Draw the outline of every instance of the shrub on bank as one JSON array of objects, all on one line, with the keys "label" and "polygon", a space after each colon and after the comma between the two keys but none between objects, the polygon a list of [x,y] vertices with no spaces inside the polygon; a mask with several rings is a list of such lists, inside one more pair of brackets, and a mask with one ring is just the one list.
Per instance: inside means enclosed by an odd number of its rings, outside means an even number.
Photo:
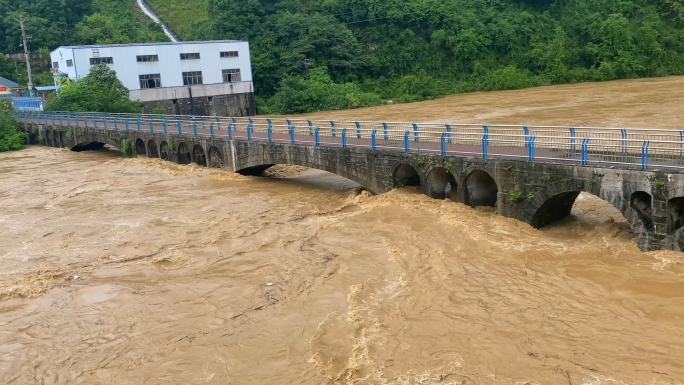
[{"label": "shrub on bank", "polygon": [[18,131],[18,124],[12,113],[12,104],[10,100],[0,100],[0,152],[18,150],[23,149],[25,142],[25,135]]}]

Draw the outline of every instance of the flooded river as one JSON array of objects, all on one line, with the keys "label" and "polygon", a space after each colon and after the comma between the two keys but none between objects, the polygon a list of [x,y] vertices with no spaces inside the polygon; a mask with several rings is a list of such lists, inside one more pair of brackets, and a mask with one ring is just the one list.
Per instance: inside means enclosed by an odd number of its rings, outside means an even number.
[{"label": "flooded river", "polygon": [[[0,384],[237,384],[679,384],[684,383],[684,254],[664,251],[641,254],[626,223],[617,209],[590,195],[581,195],[573,209],[573,216],[540,231],[486,209],[475,210],[455,202],[434,200],[408,188],[373,197],[345,179],[313,170],[280,168],[270,178],[242,177],[229,172],[146,159],[122,159],[116,151],[72,153],[66,150],[34,147],[0,156]],[[644,117],[629,122],[638,126],[658,124],[658,114],[645,109]],[[611,124],[614,112],[597,112],[595,123]],[[471,122],[488,109],[484,105],[469,111]],[[508,101],[511,93],[491,93],[493,106],[498,96]],[[487,112],[504,116],[507,106]],[[378,113],[361,110],[358,115]]]}]

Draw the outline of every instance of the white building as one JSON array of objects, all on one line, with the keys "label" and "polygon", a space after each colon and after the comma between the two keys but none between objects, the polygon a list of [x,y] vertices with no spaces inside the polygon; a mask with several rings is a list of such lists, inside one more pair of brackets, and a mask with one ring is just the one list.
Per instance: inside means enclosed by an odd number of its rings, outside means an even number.
[{"label": "white building", "polygon": [[88,74],[93,65],[105,63],[116,72],[117,76],[130,91],[130,99],[144,101],[146,113],[157,107],[161,107],[169,114],[192,115],[246,116],[256,114],[249,47],[248,41],[219,41],[75,46],[62,46],[51,52],[52,67],[67,75],[71,79],[82,78]]}]

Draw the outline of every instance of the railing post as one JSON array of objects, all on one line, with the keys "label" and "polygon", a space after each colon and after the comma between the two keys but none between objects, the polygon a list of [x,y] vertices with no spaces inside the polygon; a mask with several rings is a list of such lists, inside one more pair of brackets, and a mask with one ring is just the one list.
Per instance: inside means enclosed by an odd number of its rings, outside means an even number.
[{"label": "railing post", "polygon": [[316,146],[320,146],[320,127],[316,127],[315,132],[315,142]]},{"label": "railing post", "polygon": [[483,128],[482,147],[482,157],[486,159],[487,157],[488,159],[488,154],[489,134],[489,127],[486,125],[484,125]]},{"label": "railing post", "polygon": [[446,156],[446,138],[447,134],[446,133],[442,133],[440,139],[440,144],[441,154],[442,156]]},{"label": "railing post", "polygon": [[248,125],[247,131],[246,129],[247,136],[247,140],[250,141],[252,140],[252,131]]},{"label": "railing post", "polygon": [[534,136],[529,137],[529,138],[527,142],[528,152],[528,161],[530,162],[534,162],[535,160],[535,145],[536,137]]},{"label": "railing post", "polygon": [[97,125],[97,116],[96,114],[93,118],[93,127],[97,129],[98,128]]},{"label": "railing post", "polygon": [[114,120],[114,129],[118,131],[118,118],[115,117]]},{"label": "railing post", "polygon": [[87,129],[88,125],[88,119],[87,115],[84,115],[84,125]]},{"label": "railing post", "polygon": [[641,169],[644,170],[648,169],[649,162],[648,155],[650,142],[649,140],[645,140],[642,145],[641,164]]},{"label": "railing post", "polygon": [[61,126],[63,125],[62,120],[62,116],[60,113],[59,118],[59,125]]},{"label": "railing post", "polygon": [[205,127],[205,116],[202,116],[201,119],[202,125],[202,129],[206,128]]},{"label": "railing post", "polygon": [[179,120],[176,121],[176,123],[179,136],[180,135],[182,134],[182,122]]},{"label": "railing post", "polygon": [[683,154],[684,152],[684,131],[679,131],[680,137],[680,158]]},{"label": "railing post", "polygon": [[78,112],[75,113],[76,126],[78,129],[79,125],[79,119]]},{"label": "railing post", "polygon": [[626,154],[627,150],[627,130],[623,128],[621,129],[622,145],[622,150],[623,154]]},{"label": "railing post", "polygon": [[330,122],[332,135],[334,138],[336,135],[336,129],[335,122],[331,120]]},{"label": "railing post", "polygon": [[414,137],[414,141],[419,141],[418,125],[415,123],[413,123]]},{"label": "railing post", "polygon": [[409,140],[410,132],[408,131],[406,131],[404,135],[404,152],[406,152],[406,153],[410,152],[410,145]]},{"label": "railing post", "polygon": [[373,151],[377,150],[377,141],[376,139],[377,131],[378,130],[374,129],[371,134],[371,146]]},{"label": "railing post", "polygon": [[269,117],[267,120],[268,126],[267,125],[268,141],[271,142],[272,142],[272,133],[273,129],[272,125],[272,121]]},{"label": "railing post", "polygon": [[167,122],[165,116],[162,121],[163,125],[163,130],[164,134],[167,134]]},{"label": "railing post", "polygon": [[582,142],[581,155],[581,164],[585,167],[588,163],[588,150],[589,138],[584,138]]},{"label": "railing post", "polygon": [[528,147],[529,143],[530,136],[529,131],[529,127],[527,126],[523,126],[523,129],[525,137],[525,147]]},{"label": "railing post", "polygon": [[447,136],[446,134],[448,143],[452,144],[452,129],[451,125],[447,123],[445,126],[446,126]]},{"label": "railing post", "polygon": [[307,120],[308,129],[309,131],[309,135],[313,135],[314,134],[313,129],[313,128],[311,120]]},{"label": "railing post", "polygon": [[342,147],[345,148],[347,147],[347,128],[343,128],[342,133]]},{"label": "railing post", "polygon": [[229,123],[228,127],[227,128],[227,132],[229,140],[232,140],[233,138],[233,123]]},{"label": "railing post", "polygon": [[125,125],[125,130],[128,131],[129,131],[129,128],[130,118],[126,118]]},{"label": "railing post", "polygon": [[248,131],[252,131],[253,133],[254,129],[253,119],[250,117],[249,119],[248,117],[249,123],[247,129]]},{"label": "railing post", "polygon": [[210,125],[210,135],[213,139],[214,137],[214,122],[211,122]]},{"label": "railing post", "polygon": [[571,147],[571,151],[576,151],[576,132],[574,127],[570,127],[569,129],[571,138],[571,143],[570,141]]},{"label": "railing post", "polygon": [[360,124],[359,122],[355,122],[356,128],[356,137],[360,139],[361,137],[361,129]]},{"label": "railing post", "polygon": [[67,116],[67,125],[70,126],[71,126],[70,115],[70,113],[68,113]]},{"label": "railing post", "polygon": [[53,126],[55,125],[54,114],[53,112],[51,115],[51,125]]},{"label": "railing post", "polygon": [[384,140],[386,140],[387,142],[389,135],[388,128],[388,124],[385,122],[382,123],[383,127],[383,134]]},{"label": "railing post", "polygon": [[[290,133],[291,144],[295,144],[295,127],[291,125],[288,125],[288,129]],[[289,120],[288,121],[289,123]]]},{"label": "railing post", "polygon": [[197,123],[196,119],[193,123],[193,135],[196,136],[198,135]]},{"label": "railing post", "polygon": [[137,124],[137,131],[140,132],[141,132],[141,124],[142,122],[140,117],[138,117]]},{"label": "railing post", "polygon": [[153,119],[150,117],[149,125],[150,131],[150,133],[154,133]]}]

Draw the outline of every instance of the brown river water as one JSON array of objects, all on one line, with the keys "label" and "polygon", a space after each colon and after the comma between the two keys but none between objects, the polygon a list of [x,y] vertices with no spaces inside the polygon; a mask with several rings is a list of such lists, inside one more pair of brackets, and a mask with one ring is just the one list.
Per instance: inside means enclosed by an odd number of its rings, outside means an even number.
[{"label": "brown river water", "polygon": [[[0,384],[588,384],[684,384],[684,254],[668,251],[641,253],[619,211],[592,195],[580,195],[571,217],[541,231],[486,209],[473,209],[451,201],[434,200],[408,188],[373,197],[342,177],[312,170],[281,166],[268,178],[239,176],[230,172],[140,158],[123,160],[117,151],[72,153],[64,149],[34,147],[0,156]],[[370,109],[316,114],[323,117],[401,120],[442,120],[457,117],[471,121],[559,124],[577,115],[579,123],[674,127],[684,119],[683,77],[554,87],[502,93],[463,95],[411,105]],[[422,115],[408,119],[419,104]]]}]

